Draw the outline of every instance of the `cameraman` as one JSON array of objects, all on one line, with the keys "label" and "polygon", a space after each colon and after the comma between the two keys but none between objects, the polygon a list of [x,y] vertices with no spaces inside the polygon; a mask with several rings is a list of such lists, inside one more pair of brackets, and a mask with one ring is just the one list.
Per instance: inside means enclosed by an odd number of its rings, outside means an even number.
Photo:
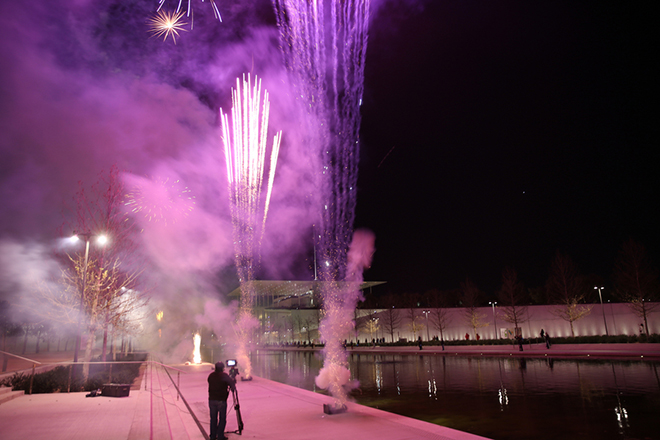
[{"label": "cameraman", "polygon": [[227,400],[229,393],[229,389],[235,390],[235,382],[224,371],[224,364],[218,361],[215,365],[215,371],[210,374],[207,380],[209,385],[208,390],[209,395],[210,421],[210,440],[225,440],[228,438],[224,434],[224,430],[226,425],[227,405]]}]

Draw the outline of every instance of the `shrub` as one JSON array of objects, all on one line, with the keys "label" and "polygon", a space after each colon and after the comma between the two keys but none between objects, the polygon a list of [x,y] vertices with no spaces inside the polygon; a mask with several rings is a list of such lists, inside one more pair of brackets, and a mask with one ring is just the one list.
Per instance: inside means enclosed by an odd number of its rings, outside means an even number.
[{"label": "shrub", "polygon": [[[89,391],[101,388],[103,384],[111,383],[120,384],[131,384],[139,374],[140,363],[134,363],[126,364],[120,363],[90,365],[89,377],[87,381],[83,383],[80,368],[71,376],[70,391]],[[69,373],[70,367],[58,366],[52,370],[34,375],[32,390],[32,394],[66,392],[69,385]],[[0,381],[0,385],[9,386],[14,390],[20,390],[29,391],[31,374],[17,373],[10,377]],[[112,365],[112,381],[109,377],[110,369],[108,365]]]}]

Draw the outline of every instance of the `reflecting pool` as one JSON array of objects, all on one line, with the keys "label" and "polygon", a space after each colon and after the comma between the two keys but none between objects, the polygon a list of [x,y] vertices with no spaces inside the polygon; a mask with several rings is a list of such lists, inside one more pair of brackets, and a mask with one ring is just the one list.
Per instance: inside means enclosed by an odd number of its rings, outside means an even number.
[{"label": "reflecting pool", "polygon": [[[387,411],[495,439],[660,439],[660,361],[591,360],[453,356],[433,355],[385,355],[351,354],[350,367],[353,378],[359,380],[361,386],[351,393],[356,402]],[[317,392],[314,379],[323,363],[319,353],[259,351],[253,354],[252,361],[255,375]]]}]

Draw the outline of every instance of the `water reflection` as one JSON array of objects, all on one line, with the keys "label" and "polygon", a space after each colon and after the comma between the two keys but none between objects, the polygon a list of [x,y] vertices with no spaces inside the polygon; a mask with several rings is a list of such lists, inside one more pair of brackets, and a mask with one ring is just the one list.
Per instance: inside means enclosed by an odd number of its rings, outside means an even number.
[{"label": "water reflection", "polygon": [[[469,357],[433,355],[355,355],[350,356],[350,368],[353,378],[358,379],[361,386],[351,395],[359,403],[496,439],[598,438],[603,439],[639,438],[660,438],[654,424],[660,409],[660,382],[657,362],[641,361],[623,361],[505,358]],[[319,355],[309,352],[259,352],[252,359],[256,375],[317,392],[313,379],[323,364]]]}]

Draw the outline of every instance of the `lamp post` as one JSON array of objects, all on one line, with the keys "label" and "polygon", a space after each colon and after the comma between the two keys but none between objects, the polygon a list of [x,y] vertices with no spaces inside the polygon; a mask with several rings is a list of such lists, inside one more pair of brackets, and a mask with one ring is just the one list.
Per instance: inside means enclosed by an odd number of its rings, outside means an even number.
[{"label": "lamp post", "polygon": [[425,310],[421,313],[424,313],[426,318],[427,337],[427,341],[430,341],[429,329],[428,320],[428,315],[430,312],[429,310]]},{"label": "lamp post", "polygon": [[[74,350],[74,363],[78,363],[79,351],[82,337],[81,332],[82,319],[86,286],[89,254],[90,240],[95,235],[89,232],[81,233],[76,234],[71,237],[71,242],[77,242],[81,237],[85,239],[85,249],[82,286],[79,308],[79,316],[77,329],[76,344]],[[105,244],[108,238],[104,235],[98,235],[97,242],[101,245]]]},{"label": "lamp post", "polygon": [[489,303],[492,307],[494,322],[495,334],[496,338],[494,339],[499,339],[499,337],[497,331],[497,325],[496,320],[495,307],[497,303],[498,302],[489,302]]},{"label": "lamp post", "polygon": [[603,303],[602,298],[601,290],[605,289],[602,287],[595,286],[593,289],[598,290],[601,307],[602,314],[604,322],[605,330],[607,336],[609,336],[606,319],[605,316]]}]

